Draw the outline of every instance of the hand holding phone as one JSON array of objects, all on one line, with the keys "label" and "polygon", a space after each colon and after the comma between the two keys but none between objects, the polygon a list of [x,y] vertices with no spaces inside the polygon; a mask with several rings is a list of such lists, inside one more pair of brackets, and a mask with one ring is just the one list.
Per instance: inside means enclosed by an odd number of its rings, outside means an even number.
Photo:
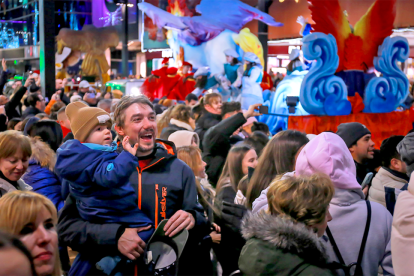
[{"label": "hand holding phone", "polygon": [[263,105],[259,107],[259,113],[264,114],[268,114],[268,106],[263,106]]}]

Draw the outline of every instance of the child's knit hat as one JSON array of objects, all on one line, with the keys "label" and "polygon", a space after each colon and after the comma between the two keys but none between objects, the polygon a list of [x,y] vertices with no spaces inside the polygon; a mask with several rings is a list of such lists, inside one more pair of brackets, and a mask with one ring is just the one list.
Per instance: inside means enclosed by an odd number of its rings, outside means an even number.
[{"label": "child's knit hat", "polygon": [[70,122],[72,133],[74,134],[74,138],[80,141],[80,142],[84,142],[88,137],[90,133],[97,125],[102,124],[106,124],[110,129],[112,126],[112,122],[109,114],[100,108],[94,107],[90,107],[85,104],[81,102],[73,102],[68,105],[65,112]]}]

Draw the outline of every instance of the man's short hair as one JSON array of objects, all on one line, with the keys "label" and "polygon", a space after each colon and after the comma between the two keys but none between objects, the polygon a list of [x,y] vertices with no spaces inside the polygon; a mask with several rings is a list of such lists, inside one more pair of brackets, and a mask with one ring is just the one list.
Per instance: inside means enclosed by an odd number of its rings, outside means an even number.
[{"label": "man's short hair", "polygon": [[380,148],[380,155],[382,159],[382,165],[385,167],[389,167],[393,158],[397,158],[395,159],[401,160],[401,156],[400,155],[397,151],[397,145],[403,140],[404,136],[391,136],[383,141]]},{"label": "man's short hair", "polygon": [[237,111],[241,111],[241,103],[239,102],[224,102],[222,106],[222,113],[221,111],[222,118],[225,114]]},{"label": "man's short hair", "polygon": [[269,134],[269,129],[268,125],[267,125],[264,123],[258,122],[254,122],[252,128],[251,126],[251,130],[252,132],[259,131],[263,132],[265,134]]},{"label": "man's short hair", "polygon": [[198,98],[195,94],[191,93],[187,95],[185,99],[185,100],[189,102],[189,103],[194,100],[194,101],[198,101]]},{"label": "man's short hair", "polygon": [[122,97],[116,106],[116,108],[114,114],[114,120],[116,125],[122,127],[124,126],[125,120],[125,110],[129,107],[134,104],[143,104],[148,105],[153,111],[154,109],[153,105],[151,102],[147,97],[143,95],[138,95],[140,96],[126,96]]},{"label": "man's short hair", "polygon": [[27,98],[27,102],[29,106],[35,107],[37,102],[41,100],[40,99],[37,93],[30,93],[28,97]]}]

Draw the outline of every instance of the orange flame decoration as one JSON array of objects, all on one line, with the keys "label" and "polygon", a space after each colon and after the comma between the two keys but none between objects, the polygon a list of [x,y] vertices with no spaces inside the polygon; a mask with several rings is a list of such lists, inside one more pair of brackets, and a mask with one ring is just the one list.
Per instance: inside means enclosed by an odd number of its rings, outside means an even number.
[{"label": "orange flame decoration", "polygon": [[[181,16],[179,17],[188,16],[192,16],[196,15],[195,9],[191,9],[187,6],[186,1],[187,0],[168,0],[169,6],[167,7],[167,11],[172,14],[176,16]],[[198,3],[202,1],[197,1]]]}]

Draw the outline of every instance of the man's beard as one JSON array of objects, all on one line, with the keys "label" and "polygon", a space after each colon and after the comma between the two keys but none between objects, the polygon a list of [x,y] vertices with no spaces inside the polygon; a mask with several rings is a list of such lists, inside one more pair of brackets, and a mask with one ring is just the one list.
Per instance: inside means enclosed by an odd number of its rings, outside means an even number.
[{"label": "man's beard", "polygon": [[152,143],[154,144],[147,146],[139,145],[138,150],[137,148],[137,152],[146,152],[151,151],[153,150],[155,146],[155,142]]}]

